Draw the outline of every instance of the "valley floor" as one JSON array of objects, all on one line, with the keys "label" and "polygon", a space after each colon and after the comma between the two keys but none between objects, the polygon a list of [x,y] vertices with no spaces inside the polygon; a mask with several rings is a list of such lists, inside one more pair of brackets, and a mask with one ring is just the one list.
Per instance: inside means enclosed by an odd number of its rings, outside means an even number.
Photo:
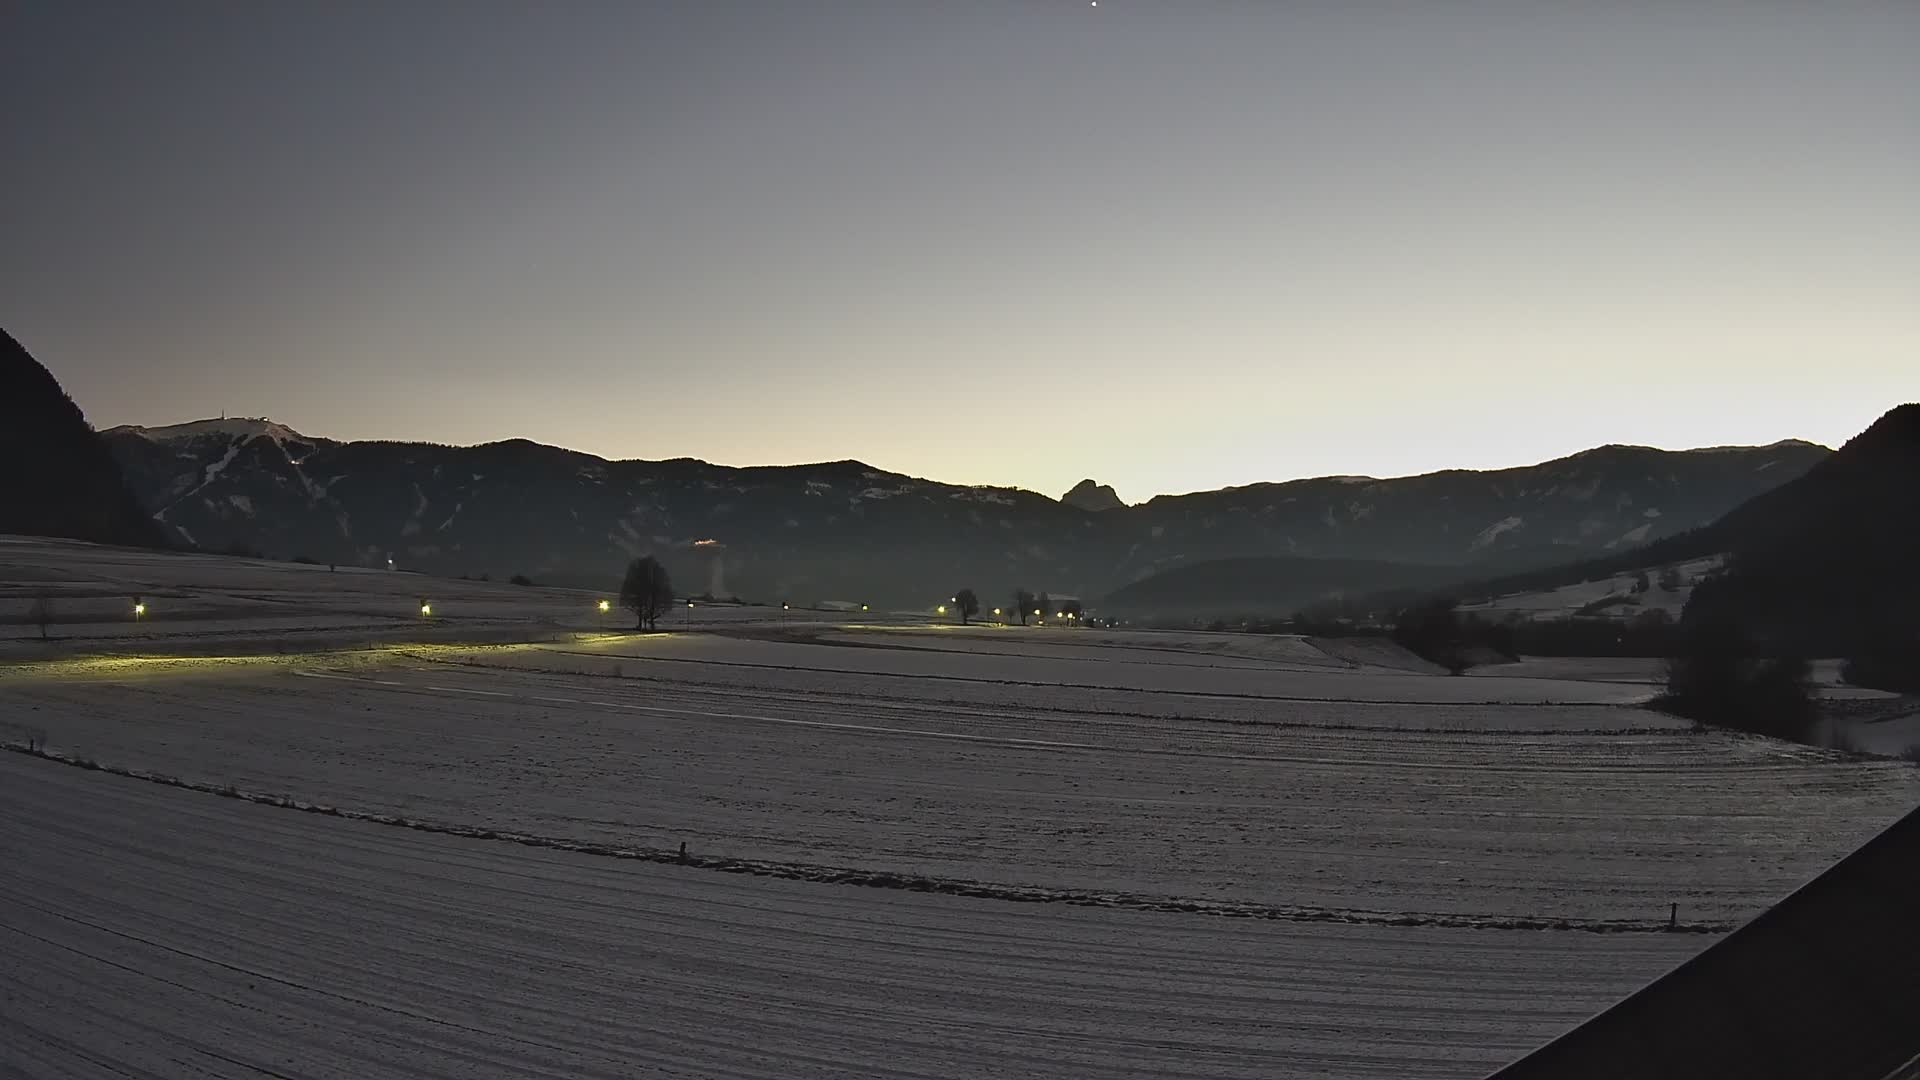
[{"label": "valley floor", "polygon": [[[901,619],[832,623],[764,613],[660,635],[589,634],[490,646],[423,639],[344,651],[248,648],[245,626],[220,632],[227,655],[183,655],[158,622],[110,648],[83,636],[44,645],[15,639],[0,684],[0,765],[0,1047],[7,1076],[532,1076],[1479,1077],[1658,976],[1793,890],[1920,802],[1920,767],[1687,728],[1636,706],[1647,687],[1616,672],[1571,663],[1461,679],[1432,674],[1402,654],[1287,638],[938,627]],[[308,596],[316,607],[400,603],[392,576],[371,575],[338,597],[310,569],[205,560],[172,587],[213,609],[245,597]],[[463,593],[490,628],[527,627],[579,599],[488,590]],[[63,569],[51,548],[22,566],[69,581],[182,573],[119,554]]]},{"label": "valley floor", "polygon": [[12,1076],[701,1077],[1473,1077],[1516,1056],[1686,958],[1706,942],[1697,935],[1555,933],[1340,925],[1079,908],[768,879],[527,848],[270,808],[13,755],[0,755],[0,814],[14,824],[0,841],[0,949],[7,957],[0,1037]]}]

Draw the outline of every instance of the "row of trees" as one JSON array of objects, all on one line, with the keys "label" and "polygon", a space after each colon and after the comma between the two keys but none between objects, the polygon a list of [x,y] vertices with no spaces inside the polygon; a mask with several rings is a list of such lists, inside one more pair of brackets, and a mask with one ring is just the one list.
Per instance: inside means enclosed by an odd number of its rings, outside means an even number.
[{"label": "row of trees", "polygon": [[[1050,611],[1054,616],[1078,619],[1084,615],[1084,608],[1079,600],[1062,600],[1057,608],[1049,593],[1041,592],[1038,596],[1021,586],[1013,591],[1010,609],[999,609],[996,613],[1007,619],[1018,618],[1021,625],[1026,626],[1030,617],[1047,618]],[[981,608],[976,592],[970,588],[962,588],[953,593],[952,602],[963,624],[979,614]]]},{"label": "row of trees", "polygon": [[[670,576],[664,566],[653,556],[634,558],[628,565],[620,591],[619,603],[623,609],[633,612],[636,617],[636,629],[655,630],[659,618],[674,606],[675,595]],[[1015,588],[1011,598],[1011,610],[1001,609],[1005,618],[1017,617],[1023,626],[1032,617],[1067,616],[1078,619],[1085,611],[1078,600],[1062,600],[1057,607],[1049,593],[1042,592],[1037,595],[1024,588]],[[966,586],[951,594],[952,611],[965,624],[980,614],[982,607],[976,590]]]}]

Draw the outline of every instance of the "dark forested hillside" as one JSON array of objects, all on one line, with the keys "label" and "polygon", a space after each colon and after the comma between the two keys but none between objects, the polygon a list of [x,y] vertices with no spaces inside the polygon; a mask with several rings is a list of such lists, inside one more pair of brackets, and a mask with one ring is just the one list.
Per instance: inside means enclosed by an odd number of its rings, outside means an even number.
[{"label": "dark forested hillside", "polygon": [[1727,573],[1698,587],[1686,613],[1689,621],[1709,619],[1734,622],[1760,641],[1796,651],[1848,655],[1892,648],[1913,650],[1920,621],[1920,403],[1896,408],[1799,479],[1744,503],[1708,529],[1708,539],[1732,555]]},{"label": "dark forested hillside", "polygon": [[161,546],[164,534],[132,495],[110,451],[51,373],[6,332],[0,330],[0,532],[52,536],[135,546]]}]

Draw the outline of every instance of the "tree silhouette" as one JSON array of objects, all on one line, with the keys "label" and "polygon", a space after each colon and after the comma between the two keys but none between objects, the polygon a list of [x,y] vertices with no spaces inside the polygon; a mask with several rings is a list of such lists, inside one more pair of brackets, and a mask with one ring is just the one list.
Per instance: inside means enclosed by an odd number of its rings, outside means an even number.
[{"label": "tree silhouette", "polygon": [[665,568],[652,556],[634,559],[629,563],[620,593],[621,606],[636,613],[638,629],[653,630],[659,617],[671,606],[673,599],[672,584]]},{"label": "tree silhouette", "polygon": [[1036,604],[1041,620],[1048,618],[1053,610],[1052,600],[1048,592],[1042,591],[1039,596]]},{"label": "tree silhouette", "polygon": [[29,610],[28,619],[39,627],[41,640],[45,641],[48,637],[48,628],[54,620],[54,611],[52,601],[47,597],[43,595],[36,598]]},{"label": "tree silhouette", "polygon": [[1027,625],[1028,616],[1035,610],[1037,601],[1033,593],[1022,587],[1015,589],[1013,596],[1013,607],[1022,626]]},{"label": "tree silhouette", "polygon": [[970,617],[978,613],[980,606],[975,592],[969,588],[962,588],[955,593],[953,597],[954,604],[961,618],[962,625],[966,625]]}]

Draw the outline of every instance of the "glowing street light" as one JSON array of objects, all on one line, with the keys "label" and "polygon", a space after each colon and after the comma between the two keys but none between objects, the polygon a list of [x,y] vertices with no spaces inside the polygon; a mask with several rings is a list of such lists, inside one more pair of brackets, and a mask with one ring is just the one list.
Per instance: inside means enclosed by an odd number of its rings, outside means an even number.
[{"label": "glowing street light", "polygon": [[432,614],[431,604],[427,602],[423,601],[420,606],[420,613],[422,618],[430,618]]},{"label": "glowing street light", "polygon": [[941,615],[945,615],[947,611],[947,607],[944,605],[939,605],[936,610],[937,614]]},{"label": "glowing street light", "polygon": [[998,607],[993,609],[993,615],[996,617],[1000,617],[1002,614],[1002,609]]},{"label": "glowing street light", "polygon": [[597,605],[598,611],[603,615],[609,613],[611,606],[609,601],[605,599],[600,599]]},{"label": "glowing street light", "polygon": [[147,607],[143,601],[136,598],[132,611],[136,620],[143,618],[147,611]]}]

